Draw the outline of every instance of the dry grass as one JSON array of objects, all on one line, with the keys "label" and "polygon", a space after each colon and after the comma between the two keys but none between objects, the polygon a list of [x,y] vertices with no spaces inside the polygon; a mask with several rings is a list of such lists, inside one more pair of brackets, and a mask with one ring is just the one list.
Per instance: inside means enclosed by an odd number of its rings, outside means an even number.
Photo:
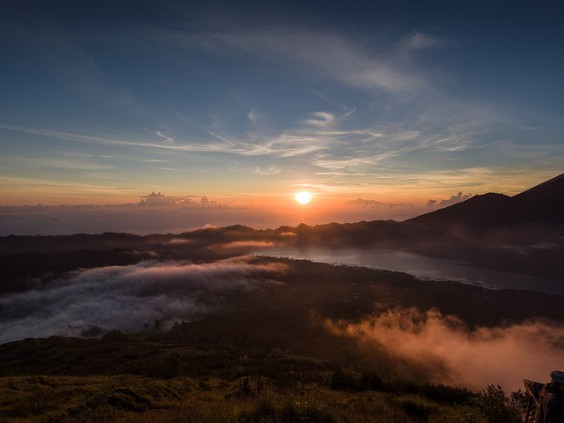
[{"label": "dry grass", "polygon": [[112,422],[135,423],[185,423],[208,422],[212,423],[305,422],[332,423],[347,422],[432,422],[486,422],[474,408],[439,404],[414,394],[398,395],[381,392],[347,392],[337,391],[315,384],[298,383],[291,388],[277,388],[271,380],[264,378],[252,378],[246,383],[241,379],[229,382],[212,378],[176,378],[164,380],[127,376],[60,377],[47,376],[30,377],[10,377],[0,378],[0,422],[36,423]]}]

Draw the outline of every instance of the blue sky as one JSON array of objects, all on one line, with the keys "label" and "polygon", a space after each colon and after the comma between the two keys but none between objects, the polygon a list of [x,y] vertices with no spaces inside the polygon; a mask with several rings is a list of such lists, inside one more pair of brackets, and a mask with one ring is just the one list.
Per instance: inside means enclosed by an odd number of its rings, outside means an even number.
[{"label": "blue sky", "polygon": [[300,188],[340,201],[361,197],[372,200],[421,202],[463,191],[477,194],[492,191],[512,194],[563,172],[564,156],[564,40],[563,9],[558,2],[493,1],[453,2],[390,1],[346,2],[41,1],[18,0],[0,2],[0,204],[71,203],[124,203],[155,190],[171,195],[205,195],[232,202],[282,198]]}]

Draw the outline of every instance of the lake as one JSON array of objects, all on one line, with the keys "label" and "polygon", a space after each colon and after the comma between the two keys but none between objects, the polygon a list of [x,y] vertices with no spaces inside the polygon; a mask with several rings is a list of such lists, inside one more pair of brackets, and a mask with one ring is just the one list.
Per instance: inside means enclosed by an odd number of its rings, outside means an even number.
[{"label": "lake", "polygon": [[429,257],[409,252],[394,250],[379,250],[369,249],[363,250],[351,248],[336,249],[324,248],[269,248],[254,253],[258,255],[308,260],[316,262],[344,265],[353,265],[409,273],[420,279],[435,280],[451,280],[496,289],[510,288],[515,289],[525,289],[547,293],[564,295],[564,285],[562,281],[524,274],[478,268],[461,262]]}]

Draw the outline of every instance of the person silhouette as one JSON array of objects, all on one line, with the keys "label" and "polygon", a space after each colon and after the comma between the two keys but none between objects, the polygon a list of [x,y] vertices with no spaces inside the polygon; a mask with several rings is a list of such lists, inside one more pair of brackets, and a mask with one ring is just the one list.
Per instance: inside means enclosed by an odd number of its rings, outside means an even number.
[{"label": "person silhouette", "polygon": [[539,399],[534,422],[537,423],[564,423],[564,372],[556,370],[551,372],[551,382],[544,385],[539,396]]}]

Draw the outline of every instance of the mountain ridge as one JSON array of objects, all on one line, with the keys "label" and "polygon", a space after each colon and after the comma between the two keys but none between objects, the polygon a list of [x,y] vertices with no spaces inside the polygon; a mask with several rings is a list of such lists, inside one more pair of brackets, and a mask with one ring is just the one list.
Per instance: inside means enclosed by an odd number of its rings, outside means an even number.
[{"label": "mountain ridge", "polygon": [[489,229],[496,227],[507,227],[532,224],[551,225],[564,225],[564,173],[543,182],[512,197],[498,193],[490,193],[474,196],[467,200],[447,207],[403,221],[415,225],[435,227],[440,226],[451,226]]}]

